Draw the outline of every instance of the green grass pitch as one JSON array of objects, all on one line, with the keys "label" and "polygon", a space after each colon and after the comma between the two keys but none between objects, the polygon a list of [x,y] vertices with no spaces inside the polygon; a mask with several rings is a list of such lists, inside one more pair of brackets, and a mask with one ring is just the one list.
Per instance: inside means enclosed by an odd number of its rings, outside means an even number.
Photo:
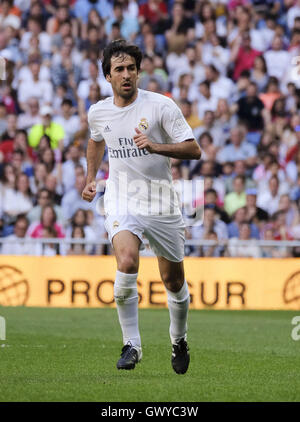
[{"label": "green grass pitch", "polygon": [[169,317],[167,309],[140,310],[139,317],[143,348],[143,361],[132,371],[118,371],[115,366],[121,351],[121,334],[115,309],[57,309],[0,307],[0,314],[6,318],[6,341],[0,341],[0,402],[11,401],[53,401],[142,402],[243,401],[300,401],[300,342],[291,339],[292,318],[300,313],[287,311],[234,311],[192,310],[189,314],[189,340],[191,359],[189,371],[184,375],[178,375],[173,372],[170,361],[171,351],[168,333]]}]

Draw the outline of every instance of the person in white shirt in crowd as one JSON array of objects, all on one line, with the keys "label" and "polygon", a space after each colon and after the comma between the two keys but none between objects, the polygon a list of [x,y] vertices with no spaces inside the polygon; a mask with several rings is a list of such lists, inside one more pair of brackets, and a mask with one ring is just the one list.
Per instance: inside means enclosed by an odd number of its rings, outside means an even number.
[{"label": "person in white shirt in crowd", "polygon": [[209,64],[211,65],[206,66],[206,78],[210,83],[210,89],[212,97],[220,98],[224,98],[228,100],[229,104],[232,102],[232,98],[236,90],[236,88],[232,80],[226,76],[222,76],[217,68],[213,64]]},{"label": "person in white shirt in crowd", "polygon": [[40,68],[41,64],[39,59],[35,58],[30,61],[29,66],[32,78],[31,80],[23,80],[20,84],[18,91],[18,99],[21,109],[26,113],[26,104],[30,97],[31,98],[33,94],[38,98],[40,106],[47,104],[51,104],[53,96],[53,89],[52,84],[48,81],[40,79]]},{"label": "person in white shirt in crowd", "polygon": [[[208,20],[216,20],[216,34],[221,37],[226,36],[227,31],[226,24],[226,20],[224,15],[222,16],[216,17],[216,13],[215,8],[212,2],[204,1],[199,4],[199,13],[197,21],[196,19],[195,32],[195,38],[199,39],[203,38],[204,34],[204,22]],[[219,4],[224,3],[224,1],[218,1]]]},{"label": "person in white shirt in crowd", "polygon": [[268,73],[269,76],[273,76],[280,80],[283,78],[287,69],[291,64],[291,59],[290,55],[283,47],[283,42],[280,36],[275,35],[272,42],[272,49],[265,52],[264,55],[266,62]]},{"label": "person in white shirt in crowd", "polygon": [[[40,64],[38,71],[38,81],[44,81],[51,82],[51,75],[49,67],[43,62],[39,51],[35,51],[30,54],[28,58],[28,63],[23,65],[16,73],[15,77],[13,81],[13,88],[19,90],[20,84],[27,81],[32,82],[34,78],[32,68],[32,63],[36,63]],[[35,92],[31,92],[31,96],[35,95]]]},{"label": "person in white shirt in crowd", "polygon": [[211,110],[207,110],[204,112],[203,121],[203,125],[198,128],[196,133],[196,137],[198,140],[200,135],[201,136],[204,132],[208,132],[211,136],[213,140],[213,145],[218,149],[224,145],[224,141],[222,135],[222,131],[220,127],[216,123],[215,117],[215,113]]},{"label": "person in white shirt in crowd", "polygon": [[218,143],[223,147],[225,143],[229,138],[231,129],[237,126],[238,122],[237,116],[229,106],[227,99],[220,98],[218,101],[217,109],[215,113],[215,124],[216,128],[220,128],[221,134],[219,135],[219,139]]},{"label": "person in white shirt in crowd", "polygon": [[300,17],[300,0],[295,0],[293,6],[288,9],[286,18],[287,22],[287,25],[290,31],[292,30],[294,26],[294,22],[296,17]]},{"label": "person in white shirt in crowd", "polygon": [[[228,240],[228,234],[227,225],[217,216],[216,211],[216,206],[213,204],[206,204],[204,207],[204,217],[202,225],[196,225],[190,228],[189,229],[192,239],[199,240],[205,238],[206,234],[213,230],[217,235],[218,240]],[[201,247],[195,247],[195,255],[200,257],[201,251]]]},{"label": "person in white shirt in crowd", "polygon": [[65,193],[69,191],[75,187],[75,181],[76,167],[79,166],[83,168],[83,174],[85,174],[87,166],[86,159],[82,154],[79,148],[75,144],[71,144],[68,148],[66,154],[66,161],[62,165],[62,183]]},{"label": "person in white shirt in crowd", "polygon": [[207,80],[203,80],[199,85],[199,91],[200,95],[199,95],[197,103],[198,103],[197,110],[198,108],[198,115],[200,119],[203,119],[204,115],[205,112],[209,110],[215,112],[217,108],[218,103],[218,99],[217,97],[212,95],[210,87],[210,82]]},{"label": "person in white shirt in crowd", "polygon": [[74,43],[73,36],[71,35],[66,35],[63,39],[63,41],[60,50],[54,53],[51,59],[51,67],[54,68],[62,64],[63,61],[68,58],[71,62],[73,66],[79,66],[81,69],[81,66],[83,59],[82,53],[79,52]]},{"label": "person in white shirt in crowd", "polygon": [[62,199],[62,203],[61,203],[64,216],[67,220],[71,219],[75,211],[80,208],[86,210],[93,209],[97,206],[95,201],[93,205],[83,200],[81,195],[83,190],[85,186],[86,176],[80,174],[76,176],[75,183],[75,187],[67,191],[64,195]]},{"label": "person in white shirt in crowd", "polygon": [[34,169],[34,173],[30,178],[30,188],[33,194],[36,195],[41,188],[45,187],[45,183],[47,175],[47,168],[46,164],[42,162],[39,162],[35,164]]},{"label": "person in white shirt in crowd", "polygon": [[25,255],[37,255],[39,245],[26,242],[26,234],[29,224],[29,223],[25,215],[19,215],[16,220],[14,227],[14,233],[6,237],[5,236],[5,241],[2,246],[1,253],[3,255],[16,255],[20,256]]},{"label": "person in white shirt in crowd", "polygon": [[21,25],[21,18],[12,13],[10,13],[12,6],[12,2],[8,0],[3,0],[1,3],[0,23],[0,27],[4,27],[11,26],[16,29],[20,29]]},{"label": "person in white shirt in crowd", "polygon": [[78,87],[77,94],[80,99],[84,101],[88,98],[91,85],[96,84],[100,86],[101,94],[104,96],[108,96],[112,94],[111,86],[105,79],[102,74],[96,61],[90,61],[89,68],[89,79],[84,79],[80,82]]},{"label": "person in white shirt in crowd", "polygon": [[192,44],[188,44],[185,50],[185,54],[187,61],[185,66],[181,66],[177,68],[174,72],[173,78],[176,85],[181,74],[187,73],[193,75],[193,82],[194,88],[201,82],[205,79],[205,67],[201,60],[197,56],[197,52],[195,44],[190,43]]},{"label": "person in white shirt in crowd", "polygon": [[19,46],[21,50],[25,52],[29,49],[30,41],[32,37],[38,37],[40,51],[43,57],[49,57],[51,53],[51,39],[50,35],[46,32],[42,30],[42,22],[38,18],[33,16],[29,16],[27,23],[27,31],[23,33],[20,42]]},{"label": "person in white shirt in crowd", "polygon": [[177,73],[178,69],[185,69],[189,67],[188,59],[185,53],[184,48],[184,44],[180,42],[176,42],[176,44],[172,46],[172,50],[167,54],[166,59],[166,66],[168,73],[169,77],[169,81],[174,85],[176,85],[178,77]]},{"label": "person in white shirt in crowd", "polygon": [[252,166],[256,161],[256,147],[245,140],[245,134],[243,129],[240,125],[231,130],[230,135],[230,144],[225,146],[221,148],[217,155],[216,159],[220,163],[230,162],[238,160],[246,160],[247,165]]},{"label": "person in white shirt in crowd", "polygon": [[[261,258],[261,252],[260,247],[256,244],[256,240],[254,239],[251,240],[251,227],[249,223],[245,221],[241,224],[239,232],[239,238],[234,237],[229,240],[228,248],[229,256],[234,257],[242,257]],[[238,245],[238,240],[244,240],[248,242],[247,245]]]},{"label": "person in white shirt in crowd", "polygon": [[279,204],[280,198],[282,194],[287,192],[280,188],[280,183],[278,177],[274,174],[269,180],[267,189],[262,190],[258,193],[257,202],[257,206],[261,208],[266,211],[269,215],[273,215],[279,208]]},{"label": "person in white shirt in crowd", "polygon": [[74,110],[72,100],[66,97],[62,102],[61,109],[63,114],[53,118],[55,122],[60,124],[64,129],[65,134],[64,141],[64,147],[67,147],[73,140],[74,142],[74,137],[75,133],[79,131],[80,127],[80,120],[79,116],[74,113]]},{"label": "person in white shirt in crowd", "polygon": [[11,223],[15,222],[16,218],[19,214],[25,214],[30,211],[33,207],[33,198],[30,190],[29,183],[29,178],[25,173],[21,173],[17,176],[15,188],[5,188],[1,199],[3,212],[6,216],[6,220]]},{"label": "person in white shirt in crowd", "polygon": [[37,97],[29,97],[26,103],[25,112],[22,113],[18,115],[17,126],[19,129],[23,129],[27,130],[31,128],[33,125],[37,124],[41,124],[42,120],[42,119],[39,113],[39,102]]},{"label": "person in white shirt in crowd", "polygon": [[219,38],[216,33],[212,34],[207,42],[203,44],[202,51],[202,60],[205,65],[213,64],[218,70],[221,74],[225,76],[229,62],[230,56],[230,52],[229,48],[222,47],[220,42],[220,38]]}]

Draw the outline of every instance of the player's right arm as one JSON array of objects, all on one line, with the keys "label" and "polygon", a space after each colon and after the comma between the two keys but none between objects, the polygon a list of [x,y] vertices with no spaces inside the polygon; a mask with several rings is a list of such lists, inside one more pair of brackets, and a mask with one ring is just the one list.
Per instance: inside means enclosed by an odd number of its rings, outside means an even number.
[{"label": "player's right arm", "polygon": [[87,161],[87,172],[86,185],[82,193],[82,198],[90,203],[93,200],[96,194],[96,176],[102,160],[105,150],[105,143],[99,123],[99,112],[101,116],[101,105],[99,106],[100,102],[91,106],[88,112],[88,122],[90,130],[91,136],[88,142],[86,155]]},{"label": "player's right arm", "polygon": [[105,150],[105,142],[104,140],[97,142],[90,138],[88,142],[86,157],[87,159],[87,174],[86,185],[82,193],[82,198],[90,203],[93,200],[96,194],[96,175],[100,166]]}]

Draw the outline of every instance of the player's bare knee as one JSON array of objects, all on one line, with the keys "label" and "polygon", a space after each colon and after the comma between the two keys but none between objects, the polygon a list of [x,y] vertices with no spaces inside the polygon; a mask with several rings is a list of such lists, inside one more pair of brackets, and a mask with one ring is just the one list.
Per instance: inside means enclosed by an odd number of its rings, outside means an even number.
[{"label": "player's bare knee", "polygon": [[118,258],[118,270],[124,273],[131,274],[133,274],[138,272],[138,261],[134,255],[129,253],[125,253],[127,254],[124,254]]},{"label": "player's bare knee", "polygon": [[166,288],[172,292],[178,292],[181,288],[182,287],[184,282],[184,278],[182,277],[175,277],[169,274],[162,274],[162,279]]}]

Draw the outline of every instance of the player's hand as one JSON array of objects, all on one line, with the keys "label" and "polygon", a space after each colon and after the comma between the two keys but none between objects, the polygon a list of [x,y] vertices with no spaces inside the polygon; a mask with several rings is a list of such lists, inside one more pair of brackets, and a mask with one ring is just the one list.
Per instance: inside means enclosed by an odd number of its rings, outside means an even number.
[{"label": "player's hand", "polygon": [[94,181],[92,182],[87,184],[83,190],[82,193],[82,198],[87,201],[90,202],[93,200],[96,194],[96,182]]},{"label": "player's hand", "polygon": [[153,153],[157,150],[155,150],[156,144],[149,140],[149,138],[142,132],[137,128],[135,128],[136,134],[133,138],[134,141],[138,148],[141,149],[145,148],[148,152]]}]

